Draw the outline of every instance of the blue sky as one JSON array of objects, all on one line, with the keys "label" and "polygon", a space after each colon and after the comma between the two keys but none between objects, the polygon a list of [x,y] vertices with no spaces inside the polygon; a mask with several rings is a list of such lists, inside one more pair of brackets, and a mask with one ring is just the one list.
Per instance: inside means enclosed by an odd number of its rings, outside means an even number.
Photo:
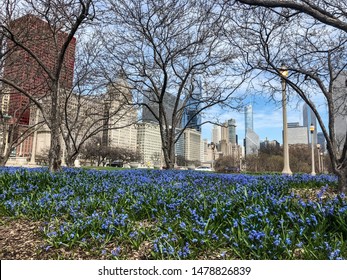
[{"label": "blue sky", "polygon": [[[253,97],[250,99],[245,101],[245,104],[249,103],[253,105],[253,119],[254,131],[259,135],[260,141],[267,139],[270,140],[276,140],[280,143],[282,143],[282,130],[283,126],[282,115],[282,107],[280,102],[278,103],[270,101],[263,97]],[[235,111],[219,111],[218,120],[222,122],[231,118],[236,119],[236,131],[240,144],[245,135],[245,128],[244,111],[239,112]],[[302,101],[294,100],[292,102],[288,101],[287,112],[287,118],[288,122],[298,122],[301,126],[303,121],[302,112],[302,107],[304,103]],[[202,127],[202,138],[211,141],[213,124],[204,124]],[[325,106],[321,105],[318,109],[320,112],[323,119],[327,119],[325,110]],[[318,133],[322,130],[318,127]]]}]

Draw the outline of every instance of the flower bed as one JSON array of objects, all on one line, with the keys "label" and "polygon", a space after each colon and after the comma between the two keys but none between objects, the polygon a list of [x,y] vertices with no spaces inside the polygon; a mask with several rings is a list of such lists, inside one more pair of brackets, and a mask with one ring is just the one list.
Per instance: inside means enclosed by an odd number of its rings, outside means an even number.
[{"label": "flower bed", "polygon": [[[347,259],[347,203],[345,197],[340,195],[324,198],[325,193],[336,186],[336,177],[323,175],[313,177],[309,175],[297,175],[291,176],[271,175],[255,176],[238,174],[234,175],[225,175],[190,171],[148,170],[99,171],[76,169],[66,169],[58,173],[50,173],[44,169],[25,169],[3,168],[0,172],[0,215],[8,217],[24,217],[34,220],[45,221],[43,232],[46,244],[45,249],[50,250],[63,247],[68,249],[89,250],[107,258],[127,259],[135,252],[141,251],[142,258],[157,259]],[[321,189],[313,200],[302,198],[293,189]]]}]

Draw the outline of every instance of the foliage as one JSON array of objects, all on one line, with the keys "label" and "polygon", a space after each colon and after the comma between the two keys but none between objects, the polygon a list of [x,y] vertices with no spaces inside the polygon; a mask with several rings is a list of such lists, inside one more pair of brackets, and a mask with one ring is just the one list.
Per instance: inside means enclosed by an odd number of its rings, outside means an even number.
[{"label": "foliage", "polygon": [[81,155],[85,160],[96,161],[98,166],[101,164],[105,164],[112,161],[117,160],[122,160],[125,162],[139,161],[140,157],[139,153],[126,148],[116,147],[111,147],[100,145],[98,145],[94,142],[88,142],[85,146],[81,151]]},{"label": "foliage", "polygon": [[[47,251],[52,247],[80,247],[86,250],[98,250],[100,254],[108,254],[109,258],[126,259],[129,251],[140,248],[143,244],[149,244],[150,250],[146,258],[157,259],[183,259],[212,258],[241,259],[339,259],[347,257],[347,203],[343,193],[331,199],[323,196],[336,185],[336,176],[321,175],[313,177],[309,175],[296,175],[292,176],[272,175],[253,176],[241,174],[235,175],[208,174],[194,171],[156,170],[138,170],[102,171],[75,169],[65,169],[61,172],[51,173],[44,169],[23,169],[5,168],[0,170],[0,216],[24,217],[46,221],[43,233],[47,242]],[[310,201],[293,193],[293,188],[322,188],[315,199]],[[110,250],[109,243],[116,249]]]},{"label": "foliage", "polygon": [[[283,152],[282,148],[277,148],[271,149],[265,148],[261,148],[258,155],[249,155],[246,157],[247,171],[254,172],[281,172],[283,168]],[[289,153],[290,167],[293,172],[310,173],[312,169],[311,149],[310,146],[303,144],[299,144],[295,145],[289,145]],[[319,166],[317,153],[315,156],[315,163],[316,169],[318,172],[318,166]],[[331,166],[326,160],[325,167],[328,168]]]},{"label": "foliage", "polygon": [[239,159],[235,159],[235,157],[231,156],[224,156],[219,158],[215,161],[214,166],[215,171],[220,172],[226,172],[226,170],[230,170],[234,169],[239,168],[240,164]]}]

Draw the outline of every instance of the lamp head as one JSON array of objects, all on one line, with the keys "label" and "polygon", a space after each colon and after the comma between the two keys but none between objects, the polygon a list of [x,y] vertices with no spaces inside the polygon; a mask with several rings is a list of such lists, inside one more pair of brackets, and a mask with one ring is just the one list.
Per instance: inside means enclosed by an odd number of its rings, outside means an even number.
[{"label": "lamp head", "polygon": [[315,129],[314,125],[312,124],[311,123],[310,130],[310,131],[312,135]]},{"label": "lamp head", "polygon": [[284,77],[288,77],[288,70],[287,66],[283,63],[282,63],[280,68],[279,69],[280,74]]}]

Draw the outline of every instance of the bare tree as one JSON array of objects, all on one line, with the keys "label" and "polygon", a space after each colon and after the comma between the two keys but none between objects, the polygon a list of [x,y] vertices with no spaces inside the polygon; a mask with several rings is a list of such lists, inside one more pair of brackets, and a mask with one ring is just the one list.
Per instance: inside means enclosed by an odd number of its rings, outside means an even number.
[{"label": "bare tree", "polygon": [[108,139],[108,134],[112,130],[121,129],[133,125],[137,122],[137,115],[135,106],[129,105],[131,98],[131,94],[120,77],[112,82],[105,81],[99,70],[98,59],[99,55],[97,43],[93,40],[80,44],[77,53],[76,61],[75,80],[72,90],[62,92],[61,97],[62,110],[61,111],[62,118],[61,129],[62,135],[66,149],[66,162],[68,166],[73,166],[75,160],[78,156],[83,146],[92,138],[97,136],[103,138],[102,145],[109,146]]},{"label": "bare tree", "polygon": [[[168,0],[164,1],[122,0],[109,0],[111,24],[103,30],[103,41],[107,49],[107,69],[112,73],[122,73],[139,105],[143,106],[143,110],[147,110],[155,121],[159,123],[162,143],[162,147],[166,168],[173,168],[175,156],[175,143],[193,118],[207,109],[218,104],[230,104],[230,96],[242,81],[242,77],[231,76],[230,62],[237,57],[233,50],[225,47],[221,32],[225,19],[222,15],[224,5],[218,5],[213,1]],[[181,126],[182,115],[186,108],[193,105],[197,108],[183,128],[179,131],[175,129]],[[200,82],[203,92],[197,95],[194,89],[195,82]]]},{"label": "bare tree", "polygon": [[[8,85],[1,81],[0,84],[0,125],[1,129],[0,132],[1,136],[0,153],[0,166],[4,166],[15,148],[21,146],[32,134],[36,129],[42,125],[42,122],[38,123],[28,123],[27,125],[23,125],[23,118],[27,118],[30,110],[34,105],[28,101],[23,103],[19,106],[13,110],[10,111],[11,97],[10,95],[11,91]],[[9,72],[6,66],[8,67],[10,63],[8,61],[16,50],[15,46],[11,44],[4,29],[0,29],[0,77],[4,77]],[[0,21],[4,23],[12,21],[14,16],[15,6],[19,4],[18,1],[12,0],[14,1],[3,1],[0,6],[1,13],[0,14]],[[20,151],[17,151],[17,154],[24,153]]]},{"label": "bare tree", "polygon": [[[332,164],[334,173],[339,177],[339,191],[347,192],[347,129],[342,127],[343,131],[337,129],[337,118],[341,117],[346,120],[346,76],[347,59],[346,54],[347,40],[345,32],[311,19],[306,14],[298,14],[289,18],[283,18],[281,14],[262,8],[241,10],[239,6],[239,12],[231,20],[239,24],[239,38],[229,36],[232,47],[239,47],[244,53],[246,67],[253,71],[269,92],[278,93],[278,87],[280,79],[285,79],[289,92],[289,96],[293,96],[293,92],[311,108],[314,113],[326,139],[328,151]],[[289,72],[289,77],[280,74],[284,62]],[[324,123],[322,112],[326,108],[328,115],[328,126]],[[343,140],[343,144],[339,146],[339,140]]]},{"label": "bare tree", "polygon": [[[347,32],[347,5],[346,1],[334,0],[299,0],[301,1],[293,0],[237,0],[228,2],[238,2],[250,5],[257,6],[261,6],[271,8],[288,8],[300,13],[305,13],[325,24],[329,25]],[[291,15],[288,10],[283,10],[279,12],[288,19]]]},{"label": "bare tree", "polygon": [[[49,170],[54,171],[60,169],[61,159],[61,134],[60,100],[59,96],[62,91],[71,87],[73,71],[73,63],[75,36],[78,30],[85,24],[93,20],[95,13],[93,0],[41,0],[37,1],[23,0],[17,5],[16,18],[11,18],[1,22],[0,27],[1,32],[6,38],[9,46],[16,49],[7,60],[9,71],[0,76],[0,81],[7,85],[14,93],[24,95],[41,110],[45,121],[50,129],[51,135],[49,158]],[[14,71],[21,67],[27,67],[28,77],[19,76],[24,71]],[[40,103],[39,99],[44,99],[49,102]],[[47,107],[43,111],[42,103]]]}]

